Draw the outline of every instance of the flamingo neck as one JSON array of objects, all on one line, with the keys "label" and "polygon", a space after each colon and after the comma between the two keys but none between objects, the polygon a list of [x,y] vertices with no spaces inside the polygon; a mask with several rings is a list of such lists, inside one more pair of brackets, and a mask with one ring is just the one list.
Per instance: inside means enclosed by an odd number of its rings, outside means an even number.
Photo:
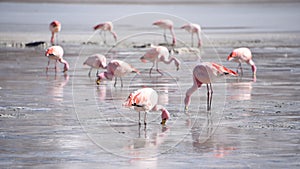
[{"label": "flamingo neck", "polygon": [[198,43],[198,47],[201,47],[202,43],[200,35],[200,34],[199,30],[197,33]]},{"label": "flamingo neck", "polygon": [[195,84],[195,80],[193,86],[188,89],[186,93],[186,96],[184,100],[185,105],[186,109],[190,104],[191,100],[191,96],[200,86],[201,88],[202,83],[199,83]]},{"label": "flamingo neck", "polygon": [[252,69],[253,75],[256,75],[256,71],[257,69],[254,62],[251,60],[250,59],[249,64],[250,64]]},{"label": "flamingo neck", "polygon": [[117,40],[117,34],[113,31],[111,31],[112,34],[115,40],[116,42]]},{"label": "flamingo neck", "polygon": [[63,59],[60,59],[59,61],[64,64],[64,72],[68,70],[69,70],[69,65],[67,61]]},{"label": "flamingo neck", "polygon": [[170,30],[172,37],[173,40],[172,41],[173,44],[171,45],[175,46],[176,44],[176,37],[172,26],[170,29]]},{"label": "flamingo neck", "polygon": [[54,37],[55,33],[53,32],[52,32],[50,41],[53,46],[54,43]]}]

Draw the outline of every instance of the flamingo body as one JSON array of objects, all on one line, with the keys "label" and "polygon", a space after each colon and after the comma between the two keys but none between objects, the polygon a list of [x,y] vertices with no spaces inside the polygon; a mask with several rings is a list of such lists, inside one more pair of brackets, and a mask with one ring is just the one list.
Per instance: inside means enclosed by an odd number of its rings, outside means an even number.
[{"label": "flamingo body", "polygon": [[51,31],[51,37],[50,41],[53,46],[54,44],[54,39],[55,33],[57,36],[58,32],[62,31],[61,30],[61,23],[59,21],[55,20],[56,21],[51,22],[49,26],[49,30]]},{"label": "flamingo body", "polygon": [[[113,25],[112,22],[108,22],[110,21],[102,23],[101,23],[95,26],[94,25],[94,30],[108,31],[109,32],[113,35],[114,40],[117,41],[117,35],[114,31],[113,29]],[[106,39],[104,39],[104,43],[106,43]]]},{"label": "flamingo body", "polygon": [[130,94],[127,99],[123,104],[123,106],[128,107],[133,107],[138,113],[139,111],[139,125],[140,123],[140,112],[144,111],[145,112],[144,121],[145,126],[146,124],[146,113],[153,110],[154,111],[160,110],[162,112],[161,116],[162,120],[161,124],[165,124],[166,122],[170,117],[170,115],[167,109],[161,105],[158,105],[158,95],[156,91],[154,89],[150,88],[143,88],[138,90],[137,90]]},{"label": "flamingo body", "polygon": [[248,48],[243,47],[241,48],[237,48],[233,50],[227,58],[228,61],[233,61],[239,63],[239,65],[237,70],[238,72],[238,69],[241,69],[241,74],[242,72],[242,68],[241,63],[245,62],[246,63],[251,66],[253,75],[254,78],[256,76],[256,72],[257,68],[256,68],[255,64],[252,59],[252,54],[250,49]]},{"label": "flamingo body", "polygon": [[91,71],[94,67],[94,69],[98,69],[100,68],[105,69],[107,65],[106,64],[106,57],[103,55],[99,54],[95,54],[93,55],[88,57],[83,64],[83,65],[87,65],[91,67],[88,75],[90,76]]},{"label": "flamingo body", "polygon": [[200,36],[201,32],[201,28],[200,25],[192,23],[191,23],[184,25],[180,28],[185,30],[190,33],[191,33],[191,42],[193,47],[193,35],[195,34],[197,35],[198,43],[198,47],[201,47],[202,44]]},{"label": "flamingo body", "polygon": [[165,41],[167,41],[166,36],[166,30],[168,29],[170,31],[172,38],[172,45],[175,46],[176,44],[176,37],[174,31],[173,25],[173,21],[166,19],[162,19],[164,20],[159,20],[154,22],[153,25],[155,25],[164,30],[164,35]]},{"label": "flamingo body", "polygon": [[221,65],[211,62],[204,62],[194,67],[193,72],[193,85],[187,90],[185,100],[184,98],[185,105],[185,109],[187,110],[189,105],[190,105],[191,100],[191,96],[196,90],[202,86],[202,84],[207,84],[207,100],[207,110],[211,110],[212,91],[213,93],[211,84],[215,79],[219,77],[219,75],[225,75],[229,74],[233,76],[237,76],[238,74],[232,70],[225,67]]},{"label": "flamingo body", "polygon": [[49,67],[50,61],[51,59],[56,61],[55,66],[55,70],[57,70],[57,61],[58,61],[63,64],[64,64],[64,72],[65,72],[69,69],[69,65],[67,61],[63,59],[64,50],[63,49],[61,46],[54,46],[50,47],[46,50],[45,55],[46,56],[49,58],[47,67],[46,68],[46,72],[47,72]]},{"label": "flamingo body", "polygon": [[169,50],[166,47],[162,46],[154,46],[150,49],[140,58],[142,62],[144,62],[149,61],[153,63],[153,65],[150,70],[149,74],[151,75],[151,72],[154,66],[156,66],[156,70],[161,74],[163,73],[159,71],[158,66],[158,62],[163,62],[166,64],[170,64],[173,60],[177,70],[179,70],[180,64],[180,62],[176,57],[170,56]]},{"label": "flamingo body", "polygon": [[119,60],[113,60],[109,62],[106,68],[106,71],[99,74],[98,73],[98,78],[96,82],[99,85],[102,80],[105,79],[112,80],[114,76],[115,78],[115,82],[114,86],[116,86],[117,78],[118,76],[121,80],[121,86],[123,87],[122,77],[130,73],[134,72],[139,74],[139,71],[133,67],[129,64],[123,61]]}]

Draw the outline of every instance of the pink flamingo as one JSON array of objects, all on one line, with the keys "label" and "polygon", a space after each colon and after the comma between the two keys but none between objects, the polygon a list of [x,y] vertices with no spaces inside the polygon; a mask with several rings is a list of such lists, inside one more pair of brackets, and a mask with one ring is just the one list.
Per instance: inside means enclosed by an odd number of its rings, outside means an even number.
[{"label": "pink flamingo", "polygon": [[142,62],[146,62],[147,60],[153,63],[153,65],[150,70],[149,74],[151,75],[152,70],[154,66],[156,66],[156,70],[162,75],[164,74],[158,69],[158,62],[163,62],[166,64],[170,64],[173,60],[176,67],[178,71],[179,70],[180,64],[180,62],[176,57],[170,56],[169,50],[166,47],[162,46],[151,46],[153,47],[149,50],[140,58]]},{"label": "pink flamingo", "polygon": [[106,44],[106,36],[105,32],[108,31],[112,34],[115,41],[117,41],[117,35],[113,30],[113,26],[112,22],[108,22],[110,21],[102,23],[101,23],[95,26],[94,25],[94,30],[101,30],[100,34],[103,32],[101,31],[105,31],[104,34],[104,44]]},{"label": "pink flamingo", "polygon": [[183,29],[184,29],[190,33],[191,33],[191,43],[193,48],[193,35],[196,34],[198,39],[198,47],[201,47],[202,44],[200,36],[201,32],[201,28],[200,25],[191,23],[184,25],[180,28]]},{"label": "pink flamingo", "polygon": [[239,68],[241,71],[241,75],[243,75],[243,72],[241,64],[242,62],[246,62],[249,65],[251,65],[254,81],[256,78],[256,72],[257,68],[256,68],[255,64],[252,59],[252,54],[249,48],[248,48],[242,47],[244,48],[237,48],[233,50],[227,58],[228,61],[234,61],[239,63],[237,70],[237,73]]},{"label": "pink flamingo", "polygon": [[105,79],[112,80],[114,76],[115,77],[115,81],[114,86],[116,86],[117,81],[117,77],[119,77],[121,81],[121,87],[123,87],[123,84],[122,77],[128,74],[129,73],[135,72],[135,73],[139,74],[139,71],[133,67],[129,64],[123,61],[119,60],[113,60],[109,62],[106,68],[108,70],[99,74],[98,73],[98,78],[96,81],[97,84],[99,85],[102,80]]},{"label": "pink flamingo", "polygon": [[166,33],[166,29],[169,29],[172,36],[172,46],[175,46],[176,44],[176,39],[173,26],[173,22],[171,20],[166,19],[162,20],[159,20],[154,22],[153,25],[155,25],[163,29],[164,31],[164,38],[167,43]]},{"label": "pink flamingo", "polygon": [[91,67],[89,71],[88,76],[90,77],[91,72],[93,68],[96,69],[97,69],[97,76],[98,74],[98,70],[99,68],[106,69],[106,57],[103,55],[99,54],[95,54],[93,55],[88,57],[83,64],[83,65],[87,65]]},{"label": "pink flamingo", "polygon": [[185,104],[185,110],[187,111],[189,105],[191,101],[191,96],[197,89],[201,87],[202,84],[207,84],[207,110],[210,111],[211,109],[212,96],[213,92],[211,82],[220,75],[229,74],[235,76],[239,75],[238,74],[232,70],[229,69],[221,65],[211,62],[204,62],[194,67],[193,72],[193,86],[189,88],[186,92],[186,96],[184,100]]},{"label": "pink flamingo", "polygon": [[51,37],[50,41],[53,46],[54,44],[54,37],[56,33],[56,42],[57,40],[58,32],[62,31],[61,30],[61,23],[59,21],[55,20],[56,21],[51,22],[49,26],[49,28],[52,34]]},{"label": "pink flamingo", "polygon": [[144,111],[145,112],[144,117],[144,125],[146,125],[146,118],[147,112],[152,111],[150,110],[156,111],[160,110],[162,112],[161,116],[162,120],[161,124],[165,125],[166,121],[170,118],[170,115],[167,109],[161,105],[158,105],[158,95],[156,91],[154,89],[150,88],[143,88],[138,90],[137,90],[130,94],[127,99],[123,104],[123,106],[128,107],[134,107],[134,111],[135,109],[139,114],[139,125],[141,125],[140,118],[140,112]]},{"label": "pink flamingo", "polygon": [[46,50],[45,55],[46,56],[47,56],[49,60],[48,59],[48,64],[46,68],[46,72],[48,72],[48,70],[50,62],[51,59],[56,61],[55,64],[55,69],[57,72],[57,61],[58,61],[63,64],[64,64],[64,71],[62,72],[66,72],[69,68],[69,65],[67,61],[63,59],[63,56],[64,52],[62,47],[60,46],[54,46],[50,47]]}]

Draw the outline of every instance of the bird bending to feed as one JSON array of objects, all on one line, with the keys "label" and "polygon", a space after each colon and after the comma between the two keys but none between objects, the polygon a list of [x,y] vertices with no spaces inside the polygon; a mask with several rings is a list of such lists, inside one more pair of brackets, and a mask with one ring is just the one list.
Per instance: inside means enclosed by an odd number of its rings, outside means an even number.
[{"label": "bird bending to feed", "polygon": [[46,72],[48,72],[48,70],[51,58],[53,60],[55,60],[55,71],[57,71],[57,61],[58,61],[63,64],[64,64],[64,69],[63,73],[64,72],[68,71],[69,67],[69,65],[67,61],[63,59],[63,56],[64,52],[62,47],[60,46],[52,46],[48,48],[45,53],[45,56],[47,56],[49,60],[48,59],[48,64],[46,68]]},{"label": "bird bending to feed", "polygon": [[109,62],[106,68],[107,69],[106,71],[99,74],[98,73],[98,78],[96,81],[97,84],[99,85],[102,80],[105,79],[112,80],[114,76],[115,77],[115,81],[114,86],[116,86],[117,81],[117,77],[119,77],[121,81],[121,87],[123,87],[123,84],[122,77],[129,73],[133,73],[132,72],[139,74],[139,71],[133,67],[129,64],[123,61],[119,60],[113,60]]},{"label": "bird bending to feed", "polygon": [[184,100],[185,106],[185,110],[187,111],[191,101],[191,96],[197,89],[201,87],[202,83],[207,85],[207,111],[210,111],[211,109],[212,96],[213,92],[211,83],[220,75],[225,75],[229,74],[234,76],[238,76],[238,74],[232,70],[229,69],[221,65],[211,62],[204,62],[194,67],[193,72],[193,85],[186,92],[186,96]]},{"label": "bird bending to feed", "polygon": [[170,118],[170,115],[167,109],[161,105],[158,105],[158,95],[156,91],[154,89],[150,88],[143,88],[133,92],[129,95],[127,99],[123,104],[123,106],[128,107],[133,107],[135,111],[137,111],[139,114],[139,125],[141,125],[140,118],[140,112],[144,111],[145,112],[144,117],[144,123],[146,126],[146,117],[148,112],[151,111],[159,111],[159,109],[162,113],[161,114],[162,121],[161,124],[164,125],[165,125],[166,121]]},{"label": "bird bending to feed", "polygon": [[249,48],[241,47],[243,48],[237,48],[233,50],[227,58],[228,61],[234,61],[239,63],[237,70],[237,73],[240,68],[241,72],[241,75],[243,75],[243,72],[241,64],[242,62],[246,62],[247,64],[251,66],[254,80],[256,77],[256,72],[257,68],[256,68],[255,64],[252,59],[252,54]]},{"label": "bird bending to feed", "polygon": [[103,30],[104,32],[104,44],[106,44],[106,37],[105,33],[106,31],[110,32],[113,36],[114,40],[117,41],[117,35],[113,30],[113,26],[112,22],[108,22],[110,21],[102,23],[101,23],[95,26],[94,25],[94,30],[101,30],[100,33],[101,34]]},{"label": "bird bending to feed", "polygon": [[190,33],[191,33],[191,43],[193,48],[194,39],[193,41],[193,35],[195,34],[197,35],[198,43],[198,47],[201,47],[202,44],[200,35],[201,33],[201,29],[200,25],[191,23],[184,25],[180,28],[183,29],[184,29]]},{"label": "bird bending to feed", "polygon": [[90,77],[91,72],[93,68],[96,69],[97,69],[97,74],[95,75],[98,75],[98,71],[99,68],[106,69],[107,64],[106,63],[106,57],[103,55],[99,54],[95,54],[93,55],[88,57],[83,64],[83,65],[87,65],[91,67],[89,71],[88,76]]},{"label": "bird bending to feed", "polygon": [[61,23],[58,21],[56,20],[50,23],[49,28],[52,34],[51,33],[51,37],[50,41],[53,46],[54,44],[54,37],[56,33],[56,44],[57,42],[58,31],[59,33],[61,30]]},{"label": "bird bending to feed", "polygon": [[149,72],[150,76],[152,71],[152,70],[154,66],[156,66],[156,70],[162,75],[164,74],[158,69],[158,62],[163,62],[166,64],[170,64],[173,60],[177,70],[179,70],[180,66],[180,62],[176,57],[170,56],[169,50],[166,47],[162,46],[152,46],[152,48],[147,51],[140,59],[143,62],[149,61],[153,63],[153,64]]},{"label": "bird bending to feed", "polygon": [[172,36],[172,46],[175,46],[176,44],[176,39],[173,26],[173,22],[171,20],[166,19],[162,20],[159,20],[154,22],[153,25],[155,25],[163,29],[164,31],[164,38],[167,43],[166,33],[166,29],[169,29]]}]

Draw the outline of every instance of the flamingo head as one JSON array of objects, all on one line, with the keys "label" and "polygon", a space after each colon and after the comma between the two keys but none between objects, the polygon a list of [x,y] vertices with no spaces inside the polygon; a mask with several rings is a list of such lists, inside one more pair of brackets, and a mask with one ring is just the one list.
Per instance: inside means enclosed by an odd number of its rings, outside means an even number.
[{"label": "flamingo head", "polygon": [[55,55],[54,52],[54,48],[48,48],[45,53],[45,56],[49,57],[50,56],[54,56]]},{"label": "flamingo head", "polygon": [[140,62],[146,63],[147,61],[143,55],[140,59],[142,61]]},{"label": "flamingo head", "polygon": [[231,52],[229,56],[227,58],[228,61],[230,61],[234,59],[237,55],[236,52]]},{"label": "flamingo head", "polygon": [[99,74],[98,75],[98,79],[97,77],[96,84],[99,85],[100,85],[100,83],[104,78],[105,80],[105,73],[107,72],[103,72]]},{"label": "flamingo head", "polygon": [[133,100],[134,96],[133,93],[131,93],[126,100],[122,105],[126,107],[130,107],[134,105],[135,104],[137,103],[134,102],[134,98]]},{"label": "flamingo head", "polygon": [[162,120],[161,124],[164,125],[165,125],[166,121],[170,118],[170,114],[167,109],[163,108],[161,109],[162,113],[161,116]]}]

